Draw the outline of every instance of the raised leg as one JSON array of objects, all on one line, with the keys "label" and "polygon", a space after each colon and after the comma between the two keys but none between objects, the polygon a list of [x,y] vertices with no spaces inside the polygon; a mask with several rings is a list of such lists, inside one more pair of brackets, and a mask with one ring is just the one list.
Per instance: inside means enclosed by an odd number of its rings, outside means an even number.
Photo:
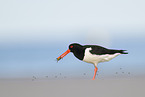
[{"label": "raised leg", "polygon": [[93,79],[91,80],[95,80],[96,74],[96,73],[98,70],[99,69],[95,66]]}]

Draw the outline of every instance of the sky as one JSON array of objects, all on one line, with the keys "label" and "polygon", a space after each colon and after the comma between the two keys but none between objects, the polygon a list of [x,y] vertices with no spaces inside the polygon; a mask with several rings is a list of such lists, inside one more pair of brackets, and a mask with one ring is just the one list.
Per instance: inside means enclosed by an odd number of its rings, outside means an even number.
[{"label": "sky", "polygon": [[85,78],[93,76],[94,69],[93,65],[77,60],[72,54],[68,54],[64,59],[57,63],[56,58],[68,49],[68,44],[76,42],[84,45],[87,44],[95,44],[103,46],[109,48],[120,49],[124,49],[128,50],[129,54],[127,55],[121,55],[114,59],[109,62],[103,63],[97,66],[99,67],[98,77],[115,76],[115,77],[126,76],[141,76],[145,77],[145,68],[144,53],[145,45],[144,47],[145,37],[145,5],[144,7],[145,1],[143,0],[118,0],[120,1],[112,0],[74,0],[20,0],[1,0],[0,3],[0,69],[0,78],[22,78],[36,76],[40,78],[44,78],[47,76],[51,78],[60,77],[85,77]]}]

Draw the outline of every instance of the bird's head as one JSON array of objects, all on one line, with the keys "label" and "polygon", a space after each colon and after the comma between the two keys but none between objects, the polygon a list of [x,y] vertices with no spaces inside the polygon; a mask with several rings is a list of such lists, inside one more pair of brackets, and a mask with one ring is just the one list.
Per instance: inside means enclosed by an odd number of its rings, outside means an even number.
[{"label": "bird's head", "polygon": [[72,43],[74,44],[70,44],[69,47],[70,52],[74,52],[75,51],[79,48],[81,47],[81,45],[77,43]]},{"label": "bird's head", "polygon": [[69,49],[57,58],[57,62],[58,61],[68,54],[68,53],[73,52],[78,48],[82,46],[81,45],[77,43],[74,43],[69,45]]}]

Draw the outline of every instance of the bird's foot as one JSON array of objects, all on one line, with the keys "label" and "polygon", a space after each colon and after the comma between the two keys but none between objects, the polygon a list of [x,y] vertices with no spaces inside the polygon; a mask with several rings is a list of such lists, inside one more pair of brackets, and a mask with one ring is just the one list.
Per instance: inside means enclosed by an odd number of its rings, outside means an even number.
[{"label": "bird's foot", "polygon": [[92,79],[93,80],[95,80],[94,76]]}]

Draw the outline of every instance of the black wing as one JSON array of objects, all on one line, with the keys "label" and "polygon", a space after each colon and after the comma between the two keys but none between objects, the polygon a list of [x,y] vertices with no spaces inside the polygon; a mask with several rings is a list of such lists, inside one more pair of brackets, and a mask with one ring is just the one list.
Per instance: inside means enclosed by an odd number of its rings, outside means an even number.
[{"label": "black wing", "polygon": [[94,45],[86,45],[83,47],[87,48],[91,48],[90,47],[93,49],[89,51],[93,54],[99,55],[110,54],[120,53],[123,54],[127,54],[129,53],[123,52],[127,50],[118,50],[108,49],[100,46]]}]

